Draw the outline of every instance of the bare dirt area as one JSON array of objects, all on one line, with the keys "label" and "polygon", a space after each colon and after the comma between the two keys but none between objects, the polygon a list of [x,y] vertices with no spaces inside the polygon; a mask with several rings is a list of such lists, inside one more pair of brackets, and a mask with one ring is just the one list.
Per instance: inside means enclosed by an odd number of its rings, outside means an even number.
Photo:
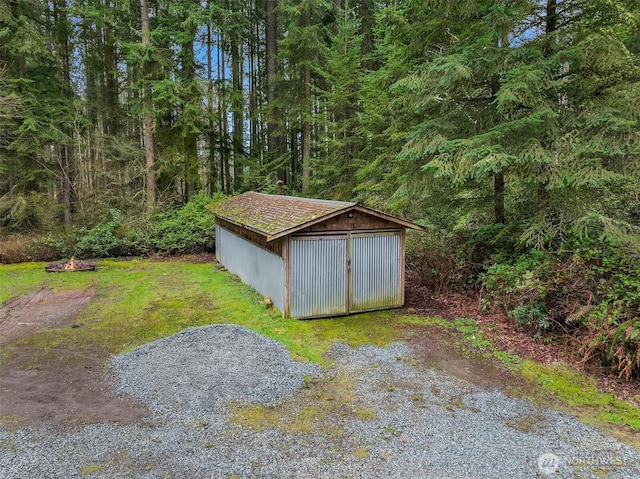
[{"label": "bare dirt area", "polygon": [[[546,341],[536,340],[533,333],[525,328],[517,328],[504,312],[494,309],[483,313],[480,308],[480,301],[475,294],[466,295],[458,294],[435,294],[423,285],[411,274],[407,274],[405,310],[417,314],[441,317],[446,319],[471,318],[479,325],[482,333],[501,349],[511,354],[543,364],[567,363],[578,369],[584,368],[598,383],[599,390],[610,393],[617,397],[640,407],[640,381],[622,381],[610,369],[591,364],[585,364],[573,354],[571,346],[563,341],[555,341],[549,336]],[[433,363],[455,375],[477,383],[477,373],[485,374],[500,381],[500,371],[491,365],[481,365],[475,358],[461,363],[461,359],[449,358],[454,353],[446,337],[436,342],[437,332],[433,331],[425,335],[426,339],[421,343],[413,340],[412,345],[425,361]],[[445,340],[445,348],[439,348],[437,344],[443,344],[441,340]],[[486,368],[478,372],[477,367]],[[470,376],[476,375],[475,382]]]},{"label": "bare dirt area", "polygon": [[53,347],[44,349],[30,347],[27,341],[19,341],[48,328],[83,327],[75,322],[79,315],[92,301],[95,291],[91,289],[54,292],[44,288],[36,292],[18,296],[0,306],[0,344],[5,350],[6,356],[0,359],[0,417],[4,422],[19,425],[43,423],[126,422],[137,420],[146,414],[146,410],[131,400],[117,397],[111,388],[110,374],[105,365],[110,357],[109,351],[83,348],[66,349]]},{"label": "bare dirt area", "polygon": [[0,305],[0,344],[32,334],[40,330],[73,324],[79,313],[83,311],[92,300],[95,293],[92,289],[88,290],[73,290],[54,292],[42,287],[37,292],[20,295]]},{"label": "bare dirt area", "polygon": [[[516,381],[515,377],[504,368],[499,366],[493,362],[481,357],[466,357],[462,355],[445,335],[435,327],[420,326],[412,325],[411,327],[414,334],[408,342],[417,361],[421,366],[438,369],[476,385],[480,389],[504,389],[510,383]],[[508,376],[509,382],[505,381]]]}]

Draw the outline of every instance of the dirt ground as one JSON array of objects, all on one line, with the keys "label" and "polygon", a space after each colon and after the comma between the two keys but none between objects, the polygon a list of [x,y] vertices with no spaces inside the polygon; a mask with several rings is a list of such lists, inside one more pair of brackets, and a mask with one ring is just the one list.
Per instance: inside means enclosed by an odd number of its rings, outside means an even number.
[{"label": "dirt ground", "polygon": [[[50,348],[44,351],[18,343],[9,358],[0,359],[0,416],[15,422],[17,426],[42,423],[67,424],[106,422],[133,422],[145,416],[147,412],[142,406],[131,400],[116,396],[112,388],[107,364],[111,354],[101,350]],[[26,337],[46,328],[83,327],[76,320],[93,299],[95,292],[91,289],[54,292],[44,288],[36,292],[18,296],[0,306],[0,344]],[[471,381],[480,387],[496,387],[503,378],[503,372],[487,362],[461,357],[434,328],[415,328],[415,333],[410,342],[419,364],[444,370],[454,375]],[[432,300],[424,297],[418,298],[414,295],[409,299],[413,303],[418,302],[427,309],[419,312],[448,316],[453,313]]]},{"label": "dirt ground", "polygon": [[[13,345],[7,357],[0,357],[0,415],[5,421],[20,426],[28,424],[51,423],[131,422],[146,416],[146,411],[143,407],[128,399],[117,397],[110,386],[109,369],[105,366],[110,357],[108,351],[79,349],[71,351],[61,348],[36,349],[19,343]],[[81,327],[76,321],[79,315],[91,302],[95,293],[93,289],[53,292],[44,288],[36,292],[18,296],[0,305],[0,348],[9,341],[23,338],[46,328]]]},{"label": "dirt ground", "polygon": [[45,288],[41,289],[34,293],[20,295],[0,305],[0,344],[8,341],[26,336],[43,329],[59,327],[72,324],[79,313],[83,311],[93,298],[95,293],[93,290],[72,290],[53,293]]},{"label": "dirt ground", "polygon": [[[137,421],[147,415],[147,410],[131,399],[116,396],[111,385],[109,367],[110,352],[98,349],[76,348],[72,350],[61,348],[35,349],[19,342],[13,342],[9,354],[0,357],[0,415],[5,423],[14,421],[17,426],[42,423],[69,424],[108,422],[127,423]],[[461,296],[433,296],[408,277],[405,312],[450,318],[472,317],[481,325],[483,332],[511,353],[546,363],[568,360],[564,346],[535,342],[526,331],[514,331],[504,314],[481,314],[471,299]],[[75,321],[93,299],[95,293],[92,289],[54,292],[44,288],[36,292],[18,296],[0,306],[0,350],[7,342],[26,337],[46,328],[83,327]],[[450,343],[450,339],[434,328],[413,327],[414,334],[409,343],[415,353],[417,362],[425,366],[436,367],[476,384],[480,388],[492,388],[505,386],[505,371],[485,360],[463,357]],[[640,395],[637,384],[621,384],[612,379],[610,374],[602,374],[600,382],[602,387],[634,402]]]}]

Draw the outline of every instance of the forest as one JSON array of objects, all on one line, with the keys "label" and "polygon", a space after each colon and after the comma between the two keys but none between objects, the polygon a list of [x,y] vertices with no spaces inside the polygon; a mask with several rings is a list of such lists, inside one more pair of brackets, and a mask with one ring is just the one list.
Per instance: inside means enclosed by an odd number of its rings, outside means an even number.
[{"label": "forest", "polygon": [[640,0],[225,0],[0,0],[0,262],[51,260],[66,256],[99,257],[197,252],[213,248],[213,220],[204,207],[215,198],[251,190],[275,193],[277,180],[283,180],[286,194],[353,201],[419,222],[429,233],[412,236],[407,265],[433,294],[474,293],[485,309],[498,308],[542,341],[564,338],[580,360],[610,367],[622,378],[640,377]]}]

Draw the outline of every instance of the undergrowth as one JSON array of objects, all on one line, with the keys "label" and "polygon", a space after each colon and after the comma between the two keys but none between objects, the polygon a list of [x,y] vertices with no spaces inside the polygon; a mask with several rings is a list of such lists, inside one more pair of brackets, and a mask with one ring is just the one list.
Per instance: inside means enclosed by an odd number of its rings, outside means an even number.
[{"label": "undergrowth", "polygon": [[546,331],[564,334],[574,346],[574,351],[584,362],[591,361],[609,365],[622,377],[628,379],[640,377],[640,253],[628,245],[573,240],[566,243],[556,251],[530,250],[510,260],[497,255],[481,277],[483,301],[503,308],[518,326],[529,328],[536,334],[543,335]]},{"label": "undergrowth", "polygon": [[535,338],[543,339],[547,334],[562,335],[573,347],[573,353],[583,361],[611,367],[620,377],[628,380],[640,378],[640,251],[634,243],[608,239],[595,239],[574,234],[566,237],[561,244],[548,244],[545,249],[530,248],[518,242],[519,224],[491,225],[473,230],[450,232],[431,231],[427,234],[413,234],[407,248],[407,266],[426,287],[436,293],[454,292],[479,295],[484,308],[499,307],[513,320],[514,327],[528,329]]},{"label": "undergrowth", "polygon": [[204,207],[214,200],[202,194],[196,194],[187,205],[167,205],[150,215],[142,214],[125,217],[119,209],[111,208],[92,224],[71,227],[65,230],[50,230],[41,234],[15,235],[0,240],[0,263],[8,264],[29,261],[54,261],[74,256],[81,259],[88,258],[132,257],[146,256],[152,254],[164,255],[191,254],[213,251],[215,226],[213,215]]}]

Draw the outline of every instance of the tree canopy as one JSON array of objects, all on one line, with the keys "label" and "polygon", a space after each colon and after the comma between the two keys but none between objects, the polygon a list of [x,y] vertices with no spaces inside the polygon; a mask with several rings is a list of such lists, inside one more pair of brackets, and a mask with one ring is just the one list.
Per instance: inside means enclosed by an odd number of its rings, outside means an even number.
[{"label": "tree canopy", "polygon": [[47,230],[56,224],[88,224],[113,207],[134,211],[144,204],[149,212],[158,204],[187,202],[196,192],[274,191],[277,178],[283,180],[288,193],[339,199],[355,199],[443,228],[464,224],[517,223],[521,242],[540,247],[562,243],[570,232],[586,235],[637,236],[639,222],[640,144],[638,117],[640,110],[639,3],[602,0],[516,0],[502,1],[224,0],[199,2],[154,0],[4,0],[0,5],[0,226],[5,232]]}]

